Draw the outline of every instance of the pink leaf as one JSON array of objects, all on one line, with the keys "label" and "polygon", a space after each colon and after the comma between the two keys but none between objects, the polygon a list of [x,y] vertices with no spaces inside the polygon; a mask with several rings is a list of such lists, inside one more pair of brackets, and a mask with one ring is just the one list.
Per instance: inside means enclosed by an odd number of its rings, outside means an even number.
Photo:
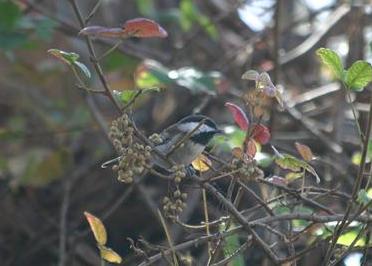
[{"label": "pink leaf", "polygon": [[119,28],[110,28],[99,26],[90,26],[82,29],[79,33],[79,34],[83,35],[96,37],[113,38],[120,38],[125,37],[123,33],[123,29]]},{"label": "pink leaf", "polygon": [[268,143],[271,137],[271,135],[269,129],[265,126],[261,124],[255,124],[252,133],[251,137],[262,145]]},{"label": "pink leaf", "polygon": [[229,110],[232,114],[235,122],[238,124],[241,129],[245,131],[248,130],[249,126],[249,121],[244,111],[238,106],[232,103],[228,102],[226,102],[225,105]]},{"label": "pink leaf", "polygon": [[278,176],[273,176],[267,179],[268,182],[269,180],[269,182],[277,185],[286,186],[288,185],[288,180],[282,177]]},{"label": "pink leaf", "polygon": [[123,31],[125,35],[142,38],[146,38],[157,37],[164,38],[168,36],[168,34],[159,24],[152,20],[144,18],[137,18],[130,20],[126,21],[124,25],[123,26]]}]

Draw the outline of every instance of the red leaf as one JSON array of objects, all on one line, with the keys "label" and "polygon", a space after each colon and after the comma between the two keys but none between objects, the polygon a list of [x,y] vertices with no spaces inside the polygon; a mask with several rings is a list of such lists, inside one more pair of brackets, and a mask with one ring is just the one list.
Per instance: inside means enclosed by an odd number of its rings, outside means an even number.
[{"label": "red leaf", "polygon": [[261,144],[265,144],[268,143],[271,137],[271,135],[269,129],[265,126],[261,124],[255,124],[253,129],[252,132],[252,138]]},{"label": "red leaf", "polygon": [[252,158],[254,158],[255,155],[257,151],[257,147],[255,141],[256,140],[250,139],[249,139],[246,145],[247,149],[246,150],[246,154]]},{"label": "red leaf", "polygon": [[126,35],[135,37],[144,38],[157,37],[164,38],[168,36],[167,32],[162,28],[159,24],[152,20],[144,18],[137,18],[130,20],[126,21],[124,25],[123,26],[123,31]]},{"label": "red leaf", "polygon": [[238,124],[241,129],[245,131],[248,130],[249,126],[249,121],[244,111],[238,106],[232,103],[228,102],[226,102],[225,105],[229,110],[232,114],[235,122]]}]

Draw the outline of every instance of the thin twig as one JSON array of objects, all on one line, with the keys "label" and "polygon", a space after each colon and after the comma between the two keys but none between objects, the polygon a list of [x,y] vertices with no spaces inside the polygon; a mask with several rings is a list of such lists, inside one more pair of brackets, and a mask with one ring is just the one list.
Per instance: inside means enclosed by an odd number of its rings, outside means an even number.
[{"label": "thin twig", "polygon": [[170,233],[168,229],[165,221],[159,209],[158,211],[157,211],[163,227],[170,249],[172,252],[173,262],[175,266],[178,266],[178,261],[177,257],[176,252],[174,249],[174,247]]},{"label": "thin twig", "polygon": [[60,211],[60,223],[59,244],[59,266],[65,266],[67,261],[66,255],[67,223],[67,215],[70,202],[70,193],[73,180],[68,178],[65,182],[64,189],[63,198]]},{"label": "thin twig", "polygon": [[[120,107],[113,95],[110,87],[104,75],[101,67],[97,59],[95,51],[93,45],[92,41],[89,36],[84,36],[88,49],[91,59],[92,63],[101,82],[105,90],[105,95],[107,95],[120,114]],[[78,19],[81,28],[85,28],[86,25],[80,10],[76,2],[76,0],[67,0],[71,4],[75,14]]]},{"label": "thin twig", "polygon": [[205,119],[202,119],[195,128],[194,128],[189,132],[182,137],[171,149],[166,155],[166,157],[168,157],[177,149],[186,141],[191,137],[193,133],[194,133],[202,126],[205,121]]},{"label": "thin twig", "polygon": [[[210,234],[209,221],[208,209],[207,202],[207,197],[205,189],[202,189],[203,205],[204,214],[205,220],[205,227],[207,236],[211,235]],[[211,256],[211,251],[212,249],[211,244],[212,243],[208,242],[208,253],[209,259]]]},{"label": "thin twig", "polygon": [[[348,219],[350,215],[351,210],[356,200],[357,194],[360,188],[366,163],[368,148],[369,141],[369,137],[365,137],[363,143],[363,149],[361,157],[361,162],[359,168],[357,177],[354,183],[353,190],[352,189],[351,199],[348,204],[344,217],[340,224],[336,226],[334,235],[333,233],[331,244],[328,249],[325,257],[324,264],[325,266],[329,262],[338,239],[342,233],[344,229]],[[368,119],[366,132],[365,136],[370,136],[372,125],[372,102],[370,102],[370,107]],[[370,99],[372,99],[372,91],[371,93]]]},{"label": "thin twig", "polygon": [[96,4],[95,5],[92,9],[88,16],[85,18],[84,23],[87,24],[88,24],[92,17],[95,15],[103,1],[101,0],[97,0]]},{"label": "thin twig", "polygon": [[115,45],[114,45],[110,48],[97,58],[97,61],[100,61],[107,56],[117,48],[123,43],[123,40],[118,41]]},{"label": "thin twig", "polygon": [[274,216],[275,215],[268,205],[252,190],[245,184],[242,181],[238,180],[239,185],[253,197],[266,211],[270,216]]}]

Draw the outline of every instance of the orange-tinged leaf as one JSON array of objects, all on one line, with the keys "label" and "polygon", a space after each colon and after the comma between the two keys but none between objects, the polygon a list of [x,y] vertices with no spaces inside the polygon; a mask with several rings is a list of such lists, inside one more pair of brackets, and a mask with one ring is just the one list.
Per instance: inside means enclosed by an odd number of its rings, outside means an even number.
[{"label": "orange-tinged leaf", "polygon": [[254,157],[257,152],[257,146],[255,140],[251,139],[249,139],[246,145],[246,154],[252,158]]},{"label": "orange-tinged leaf", "polygon": [[105,245],[107,241],[107,233],[105,228],[101,220],[88,212],[84,212],[84,214],[88,222],[96,240],[98,244],[103,245]]},{"label": "orange-tinged leaf", "polygon": [[164,38],[168,36],[167,32],[162,28],[159,24],[152,20],[144,18],[134,18],[136,19],[129,20],[125,22],[123,26],[123,33],[131,37],[147,38],[156,37]]},{"label": "orange-tinged leaf", "polygon": [[110,248],[107,247],[103,245],[98,245],[99,251],[100,249],[100,254],[101,258],[111,263],[113,263],[120,264],[122,261],[122,259],[120,255],[115,252],[115,251]]},{"label": "orange-tinged leaf", "polygon": [[271,135],[269,129],[265,126],[261,124],[255,124],[253,129],[252,132],[251,136],[254,140],[263,145],[264,144],[268,143],[270,141]]},{"label": "orange-tinged leaf", "polygon": [[232,154],[235,158],[242,159],[243,157],[243,150],[239,147],[234,147],[232,150]]},{"label": "orange-tinged leaf", "polygon": [[296,148],[299,153],[304,160],[308,162],[314,159],[313,153],[312,152],[310,148],[306,145],[296,142],[295,145]]},{"label": "orange-tinged leaf", "polygon": [[245,113],[240,107],[233,103],[227,102],[226,101],[225,105],[229,110],[232,114],[235,122],[238,124],[241,129],[245,131],[248,129],[249,125],[249,121]]},{"label": "orange-tinged leaf", "polygon": [[209,170],[210,169],[210,165],[212,165],[212,163],[209,159],[209,158],[202,154],[201,153],[192,163],[192,165],[194,169],[201,172],[205,172]]}]

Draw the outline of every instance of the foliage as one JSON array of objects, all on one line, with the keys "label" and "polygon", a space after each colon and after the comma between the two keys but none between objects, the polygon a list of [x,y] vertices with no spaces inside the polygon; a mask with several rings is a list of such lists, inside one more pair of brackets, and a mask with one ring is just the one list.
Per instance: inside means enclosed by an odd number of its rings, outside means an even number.
[{"label": "foliage", "polygon": [[[337,117],[343,111],[344,99],[327,97],[336,90],[308,87],[321,85],[315,71],[303,72],[317,65],[310,56],[297,55],[298,48],[306,47],[307,38],[301,46],[279,42],[278,36],[287,40],[287,34],[279,27],[253,34],[235,14],[255,3],[242,3],[231,9],[223,5],[225,1],[199,2],[190,0],[170,1],[139,0],[132,4],[117,3],[125,7],[124,16],[107,19],[112,2],[97,1],[91,10],[81,10],[82,2],[74,0],[42,6],[38,2],[0,0],[0,48],[5,54],[0,81],[5,97],[1,103],[0,138],[6,155],[0,154],[0,174],[2,205],[5,215],[0,224],[1,232],[6,232],[0,253],[9,253],[16,246],[29,250],[8,257],[3,260],[26,265],[30,257],[40,265],[47,261],[53,264],[90,263],[92,243],[79,237],[85,236],[89,225],[102,265],[109,263],[121,264],[124,256],[127,265],[156,264],[163,260],[175,265],[193,265],[207,254],[208,265],[292,264],[294,255],[300,266],[302,257],[311,250],[324,253],[318,246],[328,246],[323,264],[338,264],[352,249],[364,253],[370,245],[371,178],[367,173],[371,155],[371,141],[366,138],[371,130],[372,117],[365,119],[365,110],[371,103],[366,88],[372,80],[372,67],[366,60],[356,60],[347,69],[336,51],[321,47],[316,53],[321,61],[345,87],[346,93],[355,92],[358,104],[349,101],[358,131],[357,144],[349,116]],[[190,122],[186,126],[195,126],[191,131],[184,125],[168,126],[184,115],[200,112],[212,118],[224,134],[215,136],[202,153],[199,145],[194,146],[200,152],[184,165],[179,157],[193,155],[189,144],[211,133],[214,126],[212,121]],[[111,231],[107,232],[102,220],[90,213],[83,212],[88,223],[81,223],[81,213],[86,209],[100,211]],[[70,4],[76,18],[59,16],[66,3]],[[112,156],[102,167],[112,166],[112,171],[99,169],[99,165]],[[266,6],[262,18],[275,10]],[[127,18],[128,14],[136,13],[145,17]],[[343,152],[337,155],[334,146],[339,145]],[[249,66],[249,70],[241,76],[243,66]],[[275,12],[276,24],[281,18],[280,13]],[[131,235],[126,246],[124,235]],[[109,129],[106,124],[108,120],[113,120]],[[120,27],[115,21],[125,21]],[[290,24],[288,32],[295,32]],[[176,157],[171,154],[182,150]],[[41,222],[47,226],[39,229]]]},{"label": "foliage", "polygon": [[122,258],[114,251],[112,249],[105,246],[107,242],[107,233],[105,227],[100,219],[93,215],[88,212],[84,212],[84,214],[88,222],[96,240],[100,253],[101,258],[111,263],[114,263],[119,264],[122,262]]},{"label": "foliage", "polygon": [[330,68],[333,72],[336,78],[345,84],[346,88],[351,90],[362,91],[372,80],[372,66],[368,62],[361,60],[355,61],[349,69],[345,70],[341,60],[337,53],[329,49],[325,48],[321,48],[317,50],[317,54],[320,58],[322,62]]}]

